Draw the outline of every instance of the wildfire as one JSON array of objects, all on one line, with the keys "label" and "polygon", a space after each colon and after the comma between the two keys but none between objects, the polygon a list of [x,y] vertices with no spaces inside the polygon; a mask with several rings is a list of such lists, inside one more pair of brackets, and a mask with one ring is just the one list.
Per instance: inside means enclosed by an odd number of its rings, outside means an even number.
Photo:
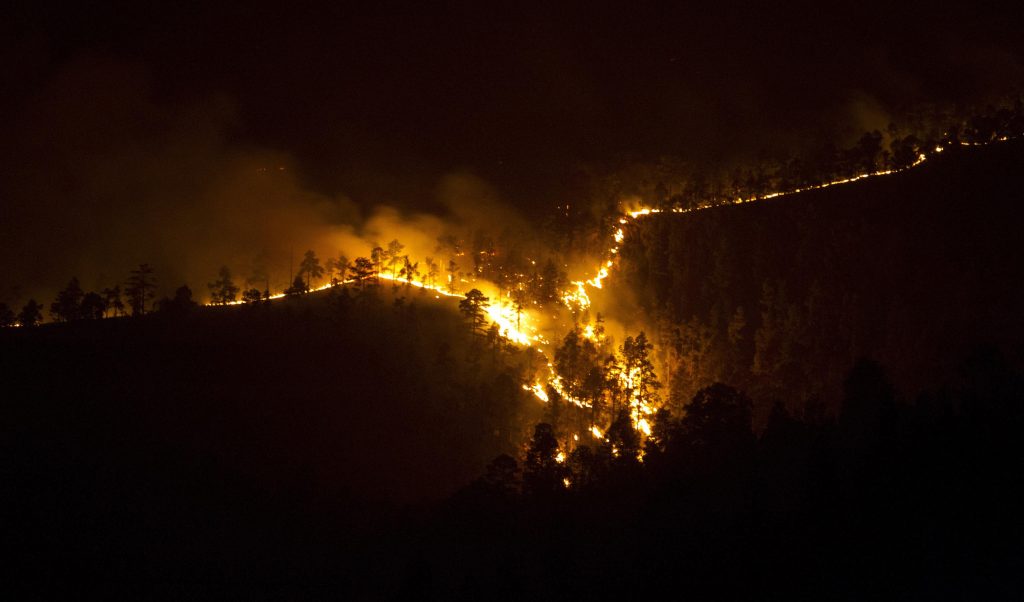
[{"label": "wildfire", "polygon": [[[717,206],[706,202],[691,208],[676,207],[664,209],[649,207],[641,207],[628,211],[618,219],[605,259],[595,267],[593,277],[572,281],[568,289],[561,292],[559,296],[563,304],[574,311],[582,311],[593,306],[587,288],[602,289],[615,265],[614,260],[626,238],[626,226],[635,220],[664,213],[692,213]],[[480,290],[492,300],[486,310],[488,319],[497,326],[500,335],[518,345],[527,346],[544,346],[549,343],[538,331],[535,315],[514,303],[494,285],[484,281],[468,282],[462,279],[464,283]],[[641,397],[636,387],[639,375],[636,370],[618,372],[620,389],[627,392],[626,404],[630,411],[633,428],[649,437],[652,429],[649,419],[657,410]],[[789,190],[730,200],[725,204],[742,204],[773,199],[909,170],[926,162],[929,156],[921,152],[912,164],[903,168],[874,171],[836,180]],[[591,403],[571,396],[549,362],[547,381],[521,385],[522,389],[530,392],[543,403],[551,403],[548,388],[556,392],[559,398],[580,408],[590,409]],[[454,277],[449,273],[445,286],[429,284],[421,278],[408,279],[388,272],[381,272],[375,275],[380,279],[431,291],[436,298],[462,298],[463,294],[450,292]],[[583,336],[591,340],[598,340],[593,324],[583,326]],[[588,432],[596,439],[602,441],[607,440],[598,425],[591,425]],[[985,143],[959,142],[963,146],[979,146]],[[284,292],[267,297],[272,300],[285,297]],[[937,155],[945,150],[944,146],[936,146],[933,150]],[[331,283],[312,289],[318,291],[330,288]],[[566,457],[560,452],[557,461],[564,462]],[[238,305],[244,301],[234,301],[228,305]],[[352,279],[341,284],[351,284]]]}]

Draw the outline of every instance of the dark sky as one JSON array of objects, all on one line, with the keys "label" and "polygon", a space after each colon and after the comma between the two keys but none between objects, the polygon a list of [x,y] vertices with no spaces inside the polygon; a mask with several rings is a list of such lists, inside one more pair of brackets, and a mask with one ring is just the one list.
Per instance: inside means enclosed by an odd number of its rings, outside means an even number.
[{"label": "dark sky", "polygon": [[[107,5],[7,4],[2,10],[0,70],[4,135],[0,141],[0,185],[9,220],[0,230],[9,251],[3,267],[19,278],[36,271],[64,281],[76,264],[63,255],[80,248],[84,263],[123,254],[123,245],[108,241],[104,253],[93,253],[98,238],[127,241],[170,223],[202,221],[207,209],[227,220],[244,202],[210,200],[217,194],[240,196],[235,171],[287,167],[288,207],[337,203],[330,219],[340,220],[380,203],[437,211],[438,182],[453,173],[477,176],[494,195],[532,215],[562,199],[579,167],[625,156],[648,157],[671,154],[694,160],[716,161],[765,150],[849,137],[868,127],[882,127],[903,109],[924,101],[969,100],[1014,89],[1024,81],[1022,16],[977,5],[832,3],[767,4],[755,10],[714,3],[646,4],[550,3],[368,3],[364,6],[336,2],[248,4],[223,9],[210,2],[136,2]],[[23,268],[32,252],[48,256],[37,268]],[[162,238],[168,259],[179,235]]]}]

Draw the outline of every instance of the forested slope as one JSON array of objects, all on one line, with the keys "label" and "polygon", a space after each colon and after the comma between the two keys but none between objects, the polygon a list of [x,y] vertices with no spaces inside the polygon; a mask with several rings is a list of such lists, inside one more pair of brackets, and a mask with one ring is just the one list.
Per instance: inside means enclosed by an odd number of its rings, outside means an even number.
[{"label": "forested slope", "polygon": [[689,399],[696,390],[715,381],[730,382],[752,393],[763,417],[771,399],[782,399],[793,411],[834,412],[842,379],[859,356],[873,357],[888,367],[898,388],[907,396],[937,384],[977,345],[993,344],[1018,358],[1024,334],[1024,258],[1019,213],[1024,200],[1020,175],[1024,160],[1024,143],[1010,142],[987,147],[952,149],[907,172],[740,206],[723,207],[690,214],[661,214],[631,224],[622,253],[621,273],[611,286],[628,286],[658,325],[658,340],[665,349],[663,358],[671,371],[672,395],[677,405]]}]

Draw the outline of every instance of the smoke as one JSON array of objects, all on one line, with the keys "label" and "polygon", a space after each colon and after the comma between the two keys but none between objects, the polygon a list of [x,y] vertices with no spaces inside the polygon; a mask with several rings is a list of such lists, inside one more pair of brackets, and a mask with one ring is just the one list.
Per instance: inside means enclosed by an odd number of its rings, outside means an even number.
[{"label": "smoke", "polygon": [[161,98],[143,66],[93,55],[73,59],[56,72],[7,118],[8,143],[2,146],[4,169],[0,176],[6,210],[0,228],[6,252],[0,257],[0,273],[4,273],[0,299],[14,306],[32,297],[46,303],[75,275],[86,289],[96,290],[122,282],[140,262],[155,266],[161,296],[186,283],[200,300],[222,264],[228,266],[241,284],[261,263],[275,291],[286,287],[304,251],[313,250],[322,258],[368,256],[372,247],[398,238],[413,261],[437,254],[438,238],[448,235],[467,240],[476,230],[525,234],[530,230],[517,212],[500,203],[496,191],[468,172],[442,176],[434,195],[443,215],[409,212],[384,204],[364,209],[343,194],[328,195],[307,186],[289,154],[233,141],[236,116],[231,102],[220,96],[168,100]]}]

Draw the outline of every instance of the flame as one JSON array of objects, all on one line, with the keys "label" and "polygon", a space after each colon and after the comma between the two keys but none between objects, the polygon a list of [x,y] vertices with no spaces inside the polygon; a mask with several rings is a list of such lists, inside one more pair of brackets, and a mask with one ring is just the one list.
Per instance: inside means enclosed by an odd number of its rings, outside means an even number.
[{"label": "flame", "polygon": [[637,430],[643,432],[645,436],[651,436],[651,427],[648,421],[644,418],[641,418],[637,421],[636,426]]},{"label": "flame", "polygon": [[543,402],[547,403],[549,400],[547,393],[543,385],[539,383],[535,383],[535,384],[531,386],[524,384],[523,389],[527,391],[532,391],[537,398]]},{"label": "flame", "polygon": [[588,324],[582,329],[582,333],[585,338],[592,341],[597,341],[597,336],[595,332],[594,328],[592,324]]}]

